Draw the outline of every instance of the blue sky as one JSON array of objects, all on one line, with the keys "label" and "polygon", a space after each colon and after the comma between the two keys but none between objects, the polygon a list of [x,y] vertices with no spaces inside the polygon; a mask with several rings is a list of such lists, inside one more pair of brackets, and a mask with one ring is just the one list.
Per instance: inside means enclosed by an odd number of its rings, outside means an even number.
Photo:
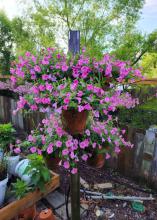
[{"label": "blue sky", "polygon": [[157,0],[146,0],[146,2],[142,11],[142,14],[140,19],[137,25],[138,29],[143,30],[141,31],[149,33],[156,29],[157,31]]},{"label": "blue sky", "polygon": [[[142,14],[140,20],[137,25],[138,29],[139,29],[143,32],[149,33],[156,29],[157,29],[157,0],[145,0],[146,2],[142,11]],[[0,0],[0,9],[2,9],[6,11],[7,15],[11,18],[12,18],[20,13],[21,10],[20,9],[17,4],[18,0]],[[29,1],[31,0],[26,0]]]}]

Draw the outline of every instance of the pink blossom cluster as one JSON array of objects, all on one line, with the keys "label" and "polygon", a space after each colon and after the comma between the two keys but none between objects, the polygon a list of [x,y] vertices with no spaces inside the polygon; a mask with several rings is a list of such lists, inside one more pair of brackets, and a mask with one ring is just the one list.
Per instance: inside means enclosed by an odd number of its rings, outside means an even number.
[{"label": "pink blossom cluster", "polygon": [[29,149],[31,153],[36,153],[41,154],[45,152],[53,158],[55,153],[61,160],[60,165],[63,165],[65,169],[71,170],[69,171],[74,174],[77,172],[76,165],[79,162],[80,158],[85,161],[86,161],[91,157],[93,152],[100,150],[104,152],[104,158],[109,159],[112,155],[117,154],[121,151],[120,146],[131,148],[134,146],[130,142],[126,142],[123,137],[125,130],[120,131],[120,129],[114,125],[111,117],[109,117],[107,121],[103,122],[96,121],[94,120],[86,129],[81,139],[75,138],[67,133],[63,128],[59,116],[51,114],[49,118],[43,119],[42,124],[38,130],[38,132],[34,131],[28,136],[29,145]]},{"label": "pink blossom cluster", "polygon": [[[125,141],[123,137],[125,131],[115,126],[114,119],[110,114],[118,109],[117,108],[122,106],[127,108],[131,108],[138,104],[138,99],[132,98],[130,94],[117,89],[119,84],[137,79],[142,77],[140,70],[132,68],[128,63],[118,60],[106,53],[101,60],[91,59],[83,53],[75,58],[66,56],[57,52],[54,48],[49,48],[40,55],[36,56],[27,51],[25,56],[19,58],[19,62],[14,64],[11,69],[12,78],[12,82],[15,86],[21,82],[24,84],[28,82],[33,84],[28,93],[20,96],[17,105],[17,111],[21,109],[29,109],[33,111],[37,111],[46,112],[50,110],[57,115],[52,114],[49,118],[45,118],[42,122],[42,126],[28,136],[29,148],[31,153],[36,153],[41,154],[45,152],[53,157],[57,154],[61,160],[61,164],[72,173],[77,173],[76,164],[79,162],[80,158],[85,161],[91,156],[93,152],[103,150],[106,159],[110,158],[112,154],[119,154],[121,146],[132,147],[131,143]],[[73,108],[79,112],[85,111],[89,111],[91,114],[90,122],[81,138],[77,139],[66,132],[63,128],[60,119],[60,115],[63,110],[68,110]]]}]

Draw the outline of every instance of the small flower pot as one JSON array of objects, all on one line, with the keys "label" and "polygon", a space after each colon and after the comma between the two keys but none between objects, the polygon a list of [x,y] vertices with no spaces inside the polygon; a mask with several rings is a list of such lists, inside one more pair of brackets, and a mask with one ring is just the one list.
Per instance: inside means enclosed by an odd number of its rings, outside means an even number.
[{"label": "small flower pot", "polygon": [[93,156],[89,158],[87,162],[88,164],[89,165],[96,168],[102,168],[104,166],[105,162],[105,155],[103,154],[94,154]]},{"label": "small flower pot", "polygon": [[19,214],[19,218],[23,218],[25,220],[31,220],[29,219],[34,220],[35,220],[36,214],[37,214],[36,207],[34,204],[33,206],[31,206],[28,208],[27,208]]},{"label": "small flower pot", "polygon": [[22,179],[24,181],[29,184],[31,181],[31,175],[25,174],[24,173],[25,170],[29,163],[29,160],[27,159],[23,159],[25,160],[21,160],[17,165],[15,169],[15,171],[16,175]]},{"label": "small flower pot", "polygon": [[8,178],[7,176],[7,178],[1,181],[0,182],[0,206],[3,204],[5,196],[7,186]]},{"label": "small flower pot", "polygon": [[56,220],[56,218],[53,213],[51,209],[48,209],[44,210],[40,212],[38,220]]},{"label": "small flower pot", "polygon": [[86,124],[88,115],[88,111],[85,110],[81,112],[76,111],[78,110],[73,109],[71,110],[63,110],[62,113],[61,118],[63,126],[66,131],[72,135],[81,134],[83,133],[86,127]]},{"label": "small flower pot", "polygon": [[11,156],[7,157],[8,170],[8,174],[11,175],[16,175],[15,170],[16,167],[19,162],[20,156],[18,155],[16,156]]},{"label": "small flower pot", "polygon": [[57,172],[58,165],[60,161],[60,158],[55,158],[51,157],[53,158],[49,157],[45,157],[45,162],[49,170],[51,170],[55,172]]}]

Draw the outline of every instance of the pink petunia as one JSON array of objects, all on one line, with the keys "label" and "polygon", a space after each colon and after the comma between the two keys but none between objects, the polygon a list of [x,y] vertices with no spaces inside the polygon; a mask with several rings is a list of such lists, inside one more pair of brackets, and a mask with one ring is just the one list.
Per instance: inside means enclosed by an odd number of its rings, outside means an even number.
[{"label": "pink petunia", "polygon": [[31,153],[35,153],[37,150],[37,148],[35,147],[31,147],[30,149]]},{"label": "pink petunia", "polygon": [[62,142],[60,141],[56,141],[56,147],[60,148],[62,146]]},{"label": "pink petunia", "polygon": [[63,164],[63,165],[65,169],[69,169],[70,167],[70,165],[68,161],[65,161]]},{"label": "pink petunia", "polygon": [[78,169],[76,168],[72,168],[71,172],[72,174],[76,174],[78,171]]}]

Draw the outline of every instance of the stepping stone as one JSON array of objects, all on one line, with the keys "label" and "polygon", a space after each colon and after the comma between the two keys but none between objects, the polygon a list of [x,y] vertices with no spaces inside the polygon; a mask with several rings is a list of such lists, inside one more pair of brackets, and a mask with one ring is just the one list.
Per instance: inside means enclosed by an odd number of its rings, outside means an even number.
[{"label": "stepping stone", "polygon": [[56,209],[64,204],[65,204],[65,199],[64,195],[56,190],[56,191],[53,192],[47,195],[45,198],[50,205],[55,209]]},{"label": "stepping stone", "polygon": [[[61,208],[55,209],[55,213],[56,212],[58,216],[61,216],[63,220],[67,220],[66,207],[66,205],[62,205],[64,206],[59,207]],[[69,215],[71,216],[71,203],[68,204]],[[80,214],[82,214],[85,210],[85,209],[81,207],[80,210]]]}]

